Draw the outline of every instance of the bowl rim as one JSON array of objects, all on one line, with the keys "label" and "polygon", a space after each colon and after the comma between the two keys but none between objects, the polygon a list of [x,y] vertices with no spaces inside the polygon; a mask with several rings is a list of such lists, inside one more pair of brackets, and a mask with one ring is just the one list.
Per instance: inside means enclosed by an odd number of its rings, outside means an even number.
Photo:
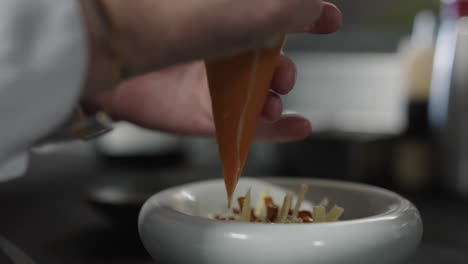
[{"label": "bowl rim", "polygon": [[253,177],[244,176],[240,179],[246,179],[263,180],[273,184],[278,184],[285,183],[289,184],[294,183],[300,184],[305,183],[310,185],[317,183],[324,185],[328,185],[344,187],[354,189],[362,189],[395,199],[398,203],[398,206],[382,213],[361,218],[337,221],[335,222],[323,222],[307,225],[299,223],[279,224],[272,223],[268,224],[255,222],[239,222],[219,221],[200,216],[186,214],[164,205],[157,201],[159,196],[165,195],[190,186],[211,182],[223,181],[222,177],[190,182],[165,189],[152,195],[144,204],[140,214],[141,219],[144,210],[143,209],[148,202],[156,200],[156,203],[151,203],[157,208],[167,217],[176,217],[182,221],[196,222],[202,224],[206,224],[242,227],[246,226],[267,227],[275,226],[275,228],[303,228],[330,226],[337,226],[361,224],[366,224],[397,219],[406,212],[412,209],[417,211],[419,216],[417,208],[406,198],[394,192],[381,187],[363,183],[352,182],[343,180],[335,180],[315,178],[303,177]]}]

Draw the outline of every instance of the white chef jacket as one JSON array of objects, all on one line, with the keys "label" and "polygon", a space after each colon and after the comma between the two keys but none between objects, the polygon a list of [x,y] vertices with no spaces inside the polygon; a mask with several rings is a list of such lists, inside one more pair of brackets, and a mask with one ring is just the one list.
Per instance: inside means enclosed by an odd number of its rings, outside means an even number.
[{"label": "white chef jacket", "polygon": [[77,99],[85,77],[88,50],[85,28],[78,0],[0,0],[0,163],[0,181],[19,175],[25,171],[27,160],[26,154],[29,147],[41,138],[45,137],[61,124],[68,116]]}]

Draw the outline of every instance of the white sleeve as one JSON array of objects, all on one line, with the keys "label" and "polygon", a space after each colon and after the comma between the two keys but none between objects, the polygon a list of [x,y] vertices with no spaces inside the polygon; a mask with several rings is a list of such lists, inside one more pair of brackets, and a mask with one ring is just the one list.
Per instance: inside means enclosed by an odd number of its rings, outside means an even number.
[{"label": "white sleeve", "polygon": [[78,0],[0,0],[0,125],[1,129],[0,140],[0,168],[7,165],[1,163],[12,159],[24,151],[37,140],[45,136],[57,127],[68,116],[79,94],[85,75],[87,60],[87,41]]}]

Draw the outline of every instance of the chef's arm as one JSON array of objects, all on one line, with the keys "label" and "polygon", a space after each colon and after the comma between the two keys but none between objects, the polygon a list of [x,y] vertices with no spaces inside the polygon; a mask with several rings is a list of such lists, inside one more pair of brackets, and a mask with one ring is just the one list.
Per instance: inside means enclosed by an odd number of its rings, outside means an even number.
[{"label": "chef's arm", "polygon": [[[331,29],[337,28],[336,23],[340,21],[337,9],[320,0],[295,0],[281,1],[259,0],[152,1],[134,0],[2,0],[0,4],[0,122],[2,129],[0,140],[0,171],[4,162],[18,156],[39,140],[46,137],[66,123],[78,103],[86,103],[99,109],[105,100],[99,97],[98,89],[108,89],[116,84],[115,67],[119,62],[109,47],[116,43],[121,60],[131,74],[141,74],[179,63],[210,57],[232,54],[264,43],[268,38],[294,31],[321,33],[331,25]],[[113,27],[113,37],[109,39],[108,31],[99,27],[99,17],[89,11],[86,3],[98,2],[102,4]],[[133,120],[141,120],[137,115]]]}]

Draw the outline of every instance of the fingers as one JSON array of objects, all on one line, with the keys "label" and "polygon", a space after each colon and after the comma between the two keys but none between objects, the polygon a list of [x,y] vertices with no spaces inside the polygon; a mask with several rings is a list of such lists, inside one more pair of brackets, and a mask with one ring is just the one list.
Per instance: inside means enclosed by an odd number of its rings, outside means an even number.
[{"label": "fingers", "polygon": [[256,132],[256,140],[260,141],[281,142],[293,141],[302,139],[308,136],[311,132],[311,124],[305,117],[295,114],[287,114],[289,115],[284,115],[277,121],[273,123],[270,122],[260,121]]},{"label": "fingers", "polygon": [[[335,6],[320,0],[288,0],[276,1],[254,0],[244,0],[234,1],[230,0],[178,1],[123,1],[101,0],[112,23],[115,40],[119,45],[119,53],[129,70],[134,74],[144,74],[164,67],[194,60],[219,57],[235,54],[256,47],[263,45],[266,40],[276,35],[299,30],[312,33],[329,33],[337,30],[341,24],[341,14]],[[314,25],[306,26],[313,21]]]},{"label": "fingers", "polygon": [[268,122],[274,122],[279,120],[281,116],[283,109],[281,98],[276,94],[272,92],[270,92],[267,97],[261,116],[262,120]]},{"label": "fingers", "polygon": [[340,10],[334,5],[330,3],[324,3],[321,14],[318,20],[311,25],[306,27],[303,31],[307,33],[322,34],[327,34],[332,33],[338,30],[342,25],[342,15]]},{"label": "fingers", "polygon": [[267,122],[274,122],[279,120],[281,116],[283,108],[280,96],[277,94],[286,94],[290,92],[293,88],[296,78],[296,69],[295,65],[291,59],[283,54],[282,53],[279,57],[271,85],[271,90],[274,91],[269,93],[266,99],[264,107],[262,113],[262,119]]},{"label": "fingers", "polygon": [[274,74],[271,85],[271,89],[279,94],[285,94],[289,93],[292,89],[295,83],[296,79],[296,67],[293,61],[288,57],[283,54],[281,54],[278,59],[277,65]]}]

